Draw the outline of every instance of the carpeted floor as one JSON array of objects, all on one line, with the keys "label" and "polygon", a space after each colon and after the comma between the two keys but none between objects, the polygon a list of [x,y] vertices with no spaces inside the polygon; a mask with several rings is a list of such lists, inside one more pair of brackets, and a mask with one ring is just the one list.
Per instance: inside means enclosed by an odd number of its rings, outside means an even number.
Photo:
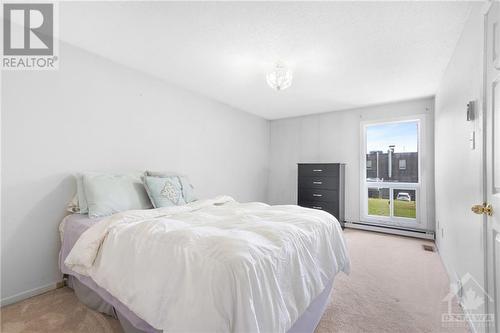
[{"label": "carpeted floor", "polygon": [[[449,290],[447,277],[437,253],[424,251],[421,246],[430,242],[410,238],[346,229],[345,234],[350,252],[352,264],[352,273],[348,276],[341,274],[336,278],[331,301],[315,333],[345,332],[347,333],[362,332],[376,333],[381,332],[467,332],[466,328],[444,328],[441,322],[441,314],[447,311],[447,303],[442,301]],[[117,321],[88,309],[78,301],[70,289],[62,288],[1,309],[1,331],[6,333],[27,332],[121,332],[121,327]],[[453,303],[454,313],[461,313],[458,305]]]}]

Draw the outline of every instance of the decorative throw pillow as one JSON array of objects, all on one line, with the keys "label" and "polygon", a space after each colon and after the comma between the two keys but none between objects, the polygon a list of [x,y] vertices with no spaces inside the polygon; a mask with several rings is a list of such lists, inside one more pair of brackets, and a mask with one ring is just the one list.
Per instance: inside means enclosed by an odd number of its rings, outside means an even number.
[{"label": "decorative throw pillow", "polygon": [[141,175],[138,173],[124,174],[88,173],[83,174],[83,182],[89,215],[92,218],[105,216],[128,210],[143,209],[150,209],[152,206],[141,180]]},{"label": "decorative throw pillow", "polygon": [[144,186],[154,207],[156,208],[173,206],[178,205],[186,204],[183,194],[181,181],[179,176],[157,177],[148,176],[144,176],[143,179]]},{"label": "decorative throw pillow", "polygon": [[145,171],[145,177],[158,177],[162,178],[173,177],[178,177],[181,184],[183,197],[186,203],[189,203],[193,201],[198,200],[194,193],[194,187],[189,180],[187,176],[181,175],[171,172],[161,172]]}]

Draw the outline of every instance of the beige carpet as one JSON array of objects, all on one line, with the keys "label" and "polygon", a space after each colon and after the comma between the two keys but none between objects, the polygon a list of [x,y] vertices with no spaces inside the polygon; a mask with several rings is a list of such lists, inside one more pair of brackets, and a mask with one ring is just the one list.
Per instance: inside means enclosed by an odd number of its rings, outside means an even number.
[{"label": "beige carpet", "polygon": [[[332,300],[315,333],[346,332],[406,332],[467,332],[465,328],[445,329],[441,323],[441,314],[446,311],[447,305],[442,300],[448,292],[448,283],[446,275],[437,253],[423,251],[422,245],[429,242],[403,237],[346,229],[345,234],[350,252],[353,270],[349,276],[340,273],[335,282]],[[2,320],[1,331],[7,333],[26,332],[122,332],[119,323],[115,320],[88,309],[78,301],[70,289],[62,288],[1,309]],[[455,303],[453,311],[460,311]]]},{"label": "beige carpet", "polygon": [[[335,280],[331,301],[315,333],[338,332],[460,332],[468,332],[465,328],[444,328],[441,321],[441,314],[447,311],[447,303],[442,301],[449,291],[449,282],[444,268],[437,252],[423,251],[422,244],[433,244],[427,241],[398,236],[346,229],[345,234],[350,253],[351,263],[351,275],[340,274]],[[457,303],[453,303],[453,313],[462,313]]]}]

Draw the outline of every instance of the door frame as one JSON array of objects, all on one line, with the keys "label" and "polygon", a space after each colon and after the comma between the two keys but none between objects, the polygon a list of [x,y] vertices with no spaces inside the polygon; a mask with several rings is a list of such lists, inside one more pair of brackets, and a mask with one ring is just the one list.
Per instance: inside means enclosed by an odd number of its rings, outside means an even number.
[{"label": "door frame", "polygon": [[[488,82],[488,18],[489,10],[493,7],[494,0],[488,0],[482,9],[483,31],[482,65],[483,69],[481,92],[481,104],[479,116],[482,118],[480,122],[481,130],[481,160],[482,166],[481,170],[482,174],[482,202],[487,203],[489,198],[488,175],[488,134],[493,128],[494,124],[488,124],[488,89],[489,91]],[[487,331],[493,333],[496,329],[500,329],[500,318],[496,318],[498,304],[494,304],[492,309],[487,295],[491,295],[496,292],[495,280],[491,283],[489,276],[492,267],[490,267],[489,252],[492,245],[488,233],[488,216],[483,214],[482,224],[483,230],[483,257],[484,279],[484,288],[486,293],[484,302],[485,306],[485,313],[489,314],[493,313],[495,317],[493,327],[488,326]],[[496,78],[500,80],[500,75]]]}]

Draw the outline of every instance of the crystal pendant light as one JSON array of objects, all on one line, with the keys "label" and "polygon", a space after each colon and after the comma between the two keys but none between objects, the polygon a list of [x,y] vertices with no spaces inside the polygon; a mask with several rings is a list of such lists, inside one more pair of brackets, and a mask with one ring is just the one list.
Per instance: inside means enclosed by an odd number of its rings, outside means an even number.
[{"label": "crystal pendant light", "polygon": [[291,86],[293,76],[291,70],[287,68],[283,65],[278,63],[275,67],[274,70],[266,75],[267,82],[270,87],[278,91],[283,90]]}]

